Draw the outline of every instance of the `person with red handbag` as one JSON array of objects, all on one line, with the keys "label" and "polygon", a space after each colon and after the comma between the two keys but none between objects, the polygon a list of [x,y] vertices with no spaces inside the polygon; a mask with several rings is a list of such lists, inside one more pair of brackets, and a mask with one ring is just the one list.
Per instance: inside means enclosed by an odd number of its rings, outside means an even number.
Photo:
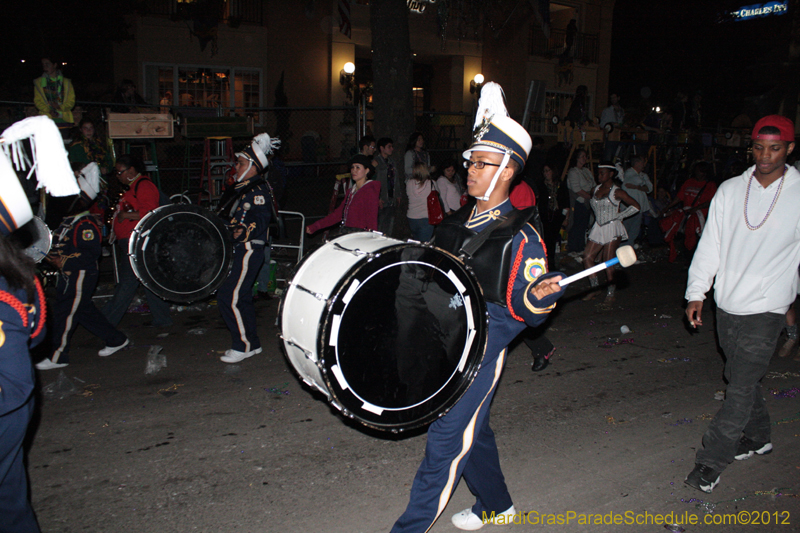
[{"label": "person with red handbag", "polygon": [[435,225],[441,222],[443,215],[440,203],[438,207],[438,215],[436,211],[438,195],[434,188],[427,165],[423,163],[414,163],[411,178],[406,183],[408,202],[407,215],[412,239],[421,242],[428,242],[432,237]]}]

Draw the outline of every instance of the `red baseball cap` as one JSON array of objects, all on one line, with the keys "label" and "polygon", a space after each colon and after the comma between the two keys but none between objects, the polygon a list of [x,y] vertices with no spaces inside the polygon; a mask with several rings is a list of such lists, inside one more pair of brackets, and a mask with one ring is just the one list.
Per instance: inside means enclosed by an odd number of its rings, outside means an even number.
[{"label": "red baseball cap", "polygon": [[[788,118],[778,115],[769,115],[758,120],[753,129],[752,134],[752,139],[773,140],[777,140],[791,142],[795,142],[795,136],[794,123]],[[769,126],[776,128],[780,131],[780,134],[759,134],[758,132],[763,128]]]}]

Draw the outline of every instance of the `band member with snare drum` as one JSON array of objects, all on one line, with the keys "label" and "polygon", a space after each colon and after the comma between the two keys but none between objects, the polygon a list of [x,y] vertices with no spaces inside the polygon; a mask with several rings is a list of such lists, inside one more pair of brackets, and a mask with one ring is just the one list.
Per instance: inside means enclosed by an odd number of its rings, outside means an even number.
[{"label": "band member with snare drum", "polygon": [[51,357],[36,364],[38,370],[47,370],[65,367],[68,363],[70,338],[79,323],[91,333],[105,341],[106,347],[98,352],[99,356],[109,356],[128,345],[130,341],[106,319],[93,303],[92,298],[99,277],[98,262],[101,252],[101,234],[96,222],[88,210],[95,200],[100,190],[100,172],[97,163],[92,162],[81,171],[78,182],[82,192],[75,201],[70,216],[65,217],[55,234],[56,243],[46,259],[60,270],[56,285],[56,300],[53,310],[52,334],[54,350]]},{"label": "band member with snare drum", "polygon": [[392,532],[426,532],[442,513],[462,476],[477,500],[474,506],[453,516],[452,523],[460,529],[475,530],[488,523],[509,523],[516,512],[503,477],[493,432],[489,426],[489,410],[505,361],[508,343],[528,326],[535,326],[543,322],[564,292],[558,285],[563,276],[557,273],[547,273],[547,258],[541,237],[530,223],[535,207],[524,211],[515,210],[509,200],[509,189],[515,175],[524,167],[531,145],[531,139],[526,130],[507,115],[500,86],[490,82],[483,86],[476,122],[475,141],[463,154],[468,171],[467,184],[469,195],[477,199],[477,204],[469,203],[438,225],[432,244],[462,257],[473,270],[483,289],[489,314],[487,344],[479,372],[467,391],[447,413],[429,427],[425,457],[412,484],[409,506],[393,527]]},{"label": "band member with snare drum", "polygon": [[220,359],[227,363],[236,363],[262,352],[256,329],[256,319],[252,293],[255,280],[264,260],[268,236],[268,227],[272,213],[272,198],[262,176],[269,166],[268,155],[281,144],[278,139],[271,139],[268,134],[262,133],[255,137],[248,148],[236,154],[236,181],[233,194],[223,206],[222,216],[227,219],[234,245],[232,269],[228,277],[218,290],[217,299],[220,312],[231,334],[232,346]]}]

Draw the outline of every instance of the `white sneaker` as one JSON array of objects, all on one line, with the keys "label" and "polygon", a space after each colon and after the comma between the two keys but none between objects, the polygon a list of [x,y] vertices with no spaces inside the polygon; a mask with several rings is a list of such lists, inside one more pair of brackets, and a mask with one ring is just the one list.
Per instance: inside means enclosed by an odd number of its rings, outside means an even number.
[{"label": "white sneaker", "polygon": [[109,356],[124,348],[129,345],[129,339],[126,338],[125,342],[120,345],[115,347],[111,347],[107,346],[99,351],[98,354],[99,356],[104,357]]},{"label": "white sneaker", "polygon": [[49,359],[44,359],[35,365],[35,368],[39,370],[48,370],[62,368],[68,366],[68,363],[56,363]]},{"label": "white sneaker", "polygon": [[243,352],[231,349],[227,350],[224,355],[220,357],[220,360],[226,363],[236,363],[253,356],[262,352],[262,348],[259,347],[253,350],[247,352]]},{"label": "white sneaker", "polygon": [[[493,519],[487,518],[486,522],[479,516],[472,512],[471,508],[466,509],[452,516],[451,521],[453,525],[462,530],[472,531],[477,530],[489,523],[497,524],[498,521],[501,523],[497,525],[507,525],[513,523],[512,517],[517,513],[513,504],[509,509],[501,513],[495,515]],[[498,520],[500,516],[506,517],[506,520]]]}]

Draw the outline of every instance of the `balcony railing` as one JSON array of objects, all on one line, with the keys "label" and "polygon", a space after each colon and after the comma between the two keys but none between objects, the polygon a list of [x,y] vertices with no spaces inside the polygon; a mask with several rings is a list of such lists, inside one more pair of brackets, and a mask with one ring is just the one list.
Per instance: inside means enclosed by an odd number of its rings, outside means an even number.
[{"label": "balcony railing", "polygon": [[[207,9],[213,3],[196,0],[143,0],[140,5],[142,6],[141,13],[148,15],[164,16],[176,19],[189,19],[208,16]],[[222,12],[218,14],[222,21],[234,27],[241,23],[245,23],[263,25],[263,0],[223,0],[222,5]]]},{"label": "balcony railing", "polygon": [[[531,34],[531,55],[547,57],[553,57],[560,56],[567,52],[566,41],[566,32],[563,30],[557,30],[551,29],[549,39],[544,33],[540,26],[535,25],[532,29]],[[593,34],[576,33],[572,47],[567,55],[583,63],[598,63],[598,36]]]}]

